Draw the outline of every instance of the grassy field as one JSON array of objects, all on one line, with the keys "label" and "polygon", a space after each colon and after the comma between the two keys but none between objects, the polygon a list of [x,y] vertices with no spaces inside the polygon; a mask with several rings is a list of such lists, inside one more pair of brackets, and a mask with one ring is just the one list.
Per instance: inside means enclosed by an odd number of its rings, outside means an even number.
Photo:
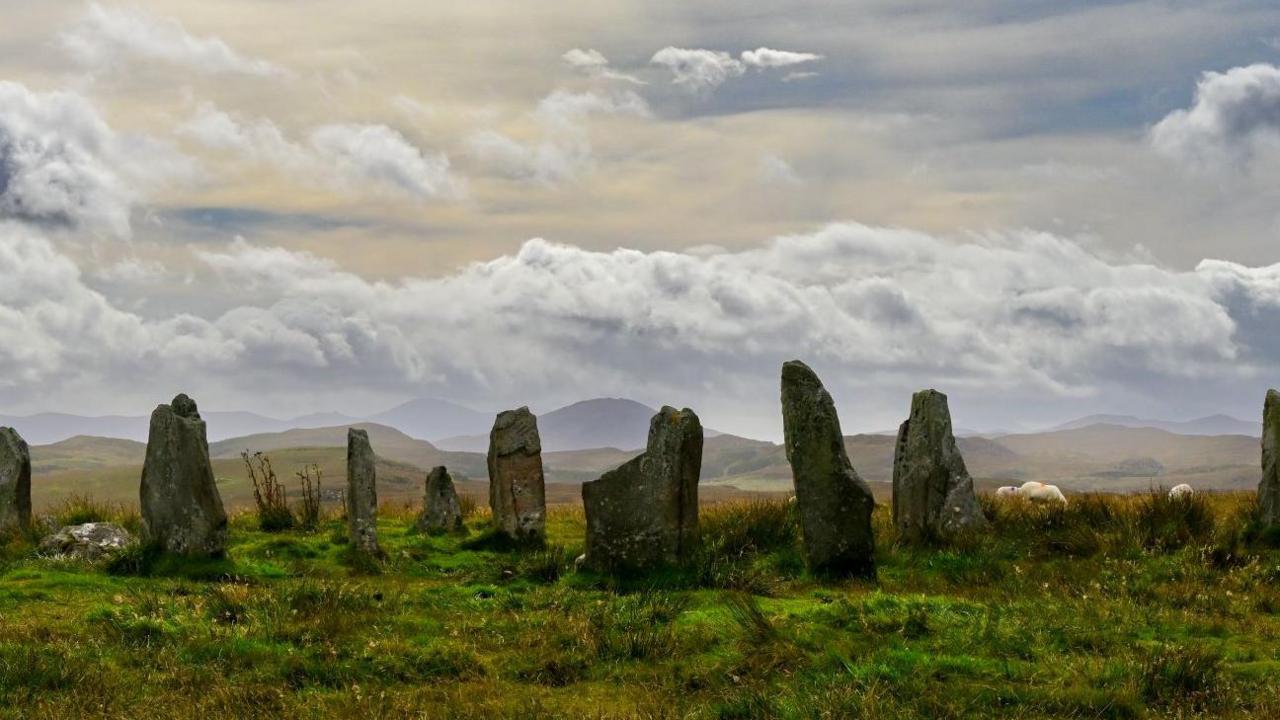
[{"label": "grassy field", "polygon": [[[1250,524],[1251,494],[1229,494],[1170,503],[1162,495],[1073,497],[1067,510],[985,501],[993,530],[941,547],[896,547],[885,507],[876,511],[879,577],[873,582],[814,579],[803,570],[792,506],[784,500],[741,501],[703,506],[703,552],[686,567],[621,580],[573,571],[585,530],[580,508],[553,508],[546,550],[506,549],[486,535],[483,510],[469,518],[470,536],[425,536],[413,530],[413,507],[384,505],[379,531],[389,558],[377,568],[358,568],[348,557],[341,520],[330,518],[317,532],[262,533],[251,513],[234,516],[229,559],[185,563],[136,551],[99,566],[35,557],[28,537],[0,546],[0,718],[869,718],[1280,718],[1280,551]],[[62,522],[114,516],[136,527],[136,514],[77,500],[57,510]]]}]

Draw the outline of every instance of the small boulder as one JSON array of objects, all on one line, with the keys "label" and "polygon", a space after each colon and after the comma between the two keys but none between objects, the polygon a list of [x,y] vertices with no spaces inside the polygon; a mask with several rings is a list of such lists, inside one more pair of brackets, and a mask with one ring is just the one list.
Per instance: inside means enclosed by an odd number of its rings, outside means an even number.
[{"label": "small boulder", "polygon": [[490,480],[490,505],[496,530],[517,541],[539,544],[545,540],[545,488],[540,439],[535,416],[525,406],[515,410],[498,413],[491,433],[487,461]]},{"label": "small boulder", "polygon": [[157,545],[167,552],[191,556],[220,556],[225,553],[227,538],[227,519],[216,483],[209,457],[206,426],[191,398],[180,394],[168,405],[159,405],[151,415],[148,442],[140,486],[140,500],[144,542]]},{"label": "small boulder", "polygon": [[871,490],[850,465],[833,400],[814,372],[799,360],[783,364],[781,376],[781,394],[786,456],[791,466],[807,564],[812,571],[825,574],[871,577],[875,576],[874,545],[871,518],[875,503]]},{"label": "small boulder", "polygon": [[349,428],[347,451],[347,490],[345,496],[349,536],[352,546],[358,553],[370,557],[381,557],[382,553],[377,538],[377,503],[375,458],[366,429]]},{"label": "small boulder", "polygon": [[83,524],[62,527],[58,532],[43,539],[39,545],[38,552],[42,555],[95,561],[124,549],[135,542],[134,537],[119,525],[107,522],[91,522]]},{"label": "small boulder", "polygon": [[900,427],[896,446],[893,473],[893,518],[903,538],[909,541],[950,536],[959,531],[986,527],[987,521],[977,500],[973,482],[955,442],[946,394],[931,389],[914,393],[909,417]]},{"label": "small boulder", "polygon": [[698,485],[702,460],[703,428],[693,410],[664,407],[651,420],[646,452],[581,487],[586,517],[586,566],[597,571],[639,571],[682,562],[690,555],[698,541]]},{"label": "small boulder", "polygon": [[430,533],[449,532],[459,533],[465,530],[458,496],[451,477],[444,466],[437,466],[428,474],[425,487],[424,509],[418,520],[417,526],[421,531]]},{"label": "small boulder", "polygon": [[0,535],[31,528],[32,517],[31,492],[31,464],[29,446],[13,428],[0,427]]}]

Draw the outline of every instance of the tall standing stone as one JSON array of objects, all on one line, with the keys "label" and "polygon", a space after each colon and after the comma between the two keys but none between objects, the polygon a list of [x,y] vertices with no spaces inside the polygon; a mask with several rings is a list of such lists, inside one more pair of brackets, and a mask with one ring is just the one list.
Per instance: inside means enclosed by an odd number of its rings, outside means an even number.
[{"label": "tall standing stone", "polygon": [[28,445],[13,428],[0,427],[0,535],[29,528],[31,524],[31,463]]},{"label": "tall standing stone", "polygon": [[1264,406],[1263,427],[1261,444],[1262,476],[1258,492],[1261,519],[1264,524],[1280,524],[1280,392],[1272,389],[1267,392]]},{"label": "tall standing stone", "polygon": [[490,504],[496,529],[501,533],[521,542],[541,543],[545,538],[545,485],[541,455],[541,445],[535,416],[525,406],[515,410],[505,411],[498,414],[491,432],[487,459],[490,482]]},{"label": "tall standing stone", "polygon": [[901,424],[896,445],[893,474],[893,515],[895,523],[904,538],[911,541],[948,536],[962,530],[983,528],[988,524],[975,495],[973,482],[955,442],[946,394],[930,389],[914,393],[909,418]]},{"label": "tall standing stone", "polygon": [[814,372],[799,360],[783,364],[781,376],[781,395],[786,456],[791,466],[807,564],[813,572],[837,575],[875,576],[874,541],[871,518],[875,503],[870,489],[851,466],[832,399]]},{"label": "tall standing stone", "polygon": [[215,481],[209,456],[206,425],[200,416],[195,401],[180,393],[169,405],[159,405],[151,414],[148,442],[140,486],[140,500],[144,540],[171,553],[190,556],[220,556],[225,552],[227,539],[227,519]]},{"label": "tall standing stone", "polygon": [[365,429],[349,428],[347,450],[347,487],[345,495],[346,510],[350,542],[357,552],[368,557],[379,557],[381,553],[377,538],[377,504],[375,456]]},{"label": "tall standing stone", "polygon": [[437,466],[429,474],[425,486],[424,509],[418,521],[418,528],[424,532],[461,532],[465,529],[458,496],[451,477],[444,466]]},{"label": "tall standing stone", "polygon": [[698,542],[698,490],[704,435],[699,419],[692,410],[665,407],[651,419],[646,452],[581,487],[586,515],[586,566],[599,571],[636,571],[684,561]]}]

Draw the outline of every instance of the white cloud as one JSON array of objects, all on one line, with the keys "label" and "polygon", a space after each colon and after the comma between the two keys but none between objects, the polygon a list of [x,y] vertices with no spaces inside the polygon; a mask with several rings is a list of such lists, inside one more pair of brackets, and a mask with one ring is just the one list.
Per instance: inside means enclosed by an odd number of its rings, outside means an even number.
[{"label": "white cloud", "polygon": [[152,15],[141,10],[119,7],[106,7],[92,2],[78,21],[60,35],[61,44],[76,61],[91,69],[109,67],[127,59],[165,62],[209,73],[235,73],[262,76],[274,76],[287,74],[282,68],[268,61],[244,56],[216,36],[198,37],[190,34],[178,20]]},{"label": "white cloud", "polygon": [[533,143],[522,143],[502,133],[492,130],[477,131],[468,138],[468,145],[479,162],[490,170],[508,178],[553,185],[572,181],[594,169],[594,159],[586,125],[587,118],[592,115],[622,115],[646,118],[652,115],[644,99],[632,91],[608,93],[583,92],[579,93],[558,90],[543,98],[532,115],[541,131],[541,139]]},{"label": "white cloud", "polygon": [[761,47],[755,50],[741,52],[742,62],[749,66],[760,68],[781,68],[820,60],[823,56],[818,54],[770,49],[766,47]]},{"label": "white cloud", "polygon": [[111,264],[98,267],[92,273],[93,277],[101,281],[118,285],[154,285],[163,281],[167,276],[167,271],[161,263],[136,257],[129,257]]},{"label": "white cloud", "polygon": [[1206,72],[1198,82],[1192,107],[1173,111],[1153,127],[1150,133],[1150,141],[1157,151],[1195,167],[1212,168],[1225,164],[1243,166],[1253,159],[1262,145],[1276,145],[1280,140],[1280,67],[1259,62],[1253,65],[1233,68],[1224,73]]},{"label": "white cloud", "polygon": [[803,181],[792,166],[783,157],[770,153],[766,153],[760,157],[757,175],[762,182],[773,184],[796,186],[802,185]]},{"label": "white cloud", "polygon": [[[1206,376],[1236,380],[1280,367],[1280,348],[1271,319],[1280,307],[1280,265],[1256,268],[1210,260],[1188,273],[1145,264],[1107,261],[1069,240],[1041,233],[994,235],[958,242],[913,232],[844,224],[739,252],[595,252],[533,239],[512,254],[437,278],[371,282],[310,254],[238,242],[224,249],[196,251],[201,263],[226,281],[201,283],[227,309],[207,318],[178,314],[147,319],[123,309],[85,285],[75,265],[39,236],[12,224],[0,226],[0,388],[12,396],[40,392],[70,378],[129,393],[128,379],[143,371],[160,381],[198,375],[241,391],[312,393],[330,383],[406,393],[446,387],[456,396],[524,398],[563,397],[625,388],[672,397],[711,397],[732,388],[773,388],[779,362],[794,356],[844,368],[842,386],[913,389],[928,383],[1017,397],[1074,398],[1132,385],[1135,375],[1161,393]],[[494,348],[518,349],[519,362]]]},{"label": "white cloud", "polygon": [[586,49],[574,48],[565,52],[561,57],[565,65],[590,77],[611,80],[618,80],[645,86],[646,82],[634,76],[614,70],[605,56],[595,49]]},{"label": "white cloud", "polygon": [[84,96],[71,92],[34,92],[19,83],[0,81],[0,217],[38,224],[63,226],[122,236],[130,234],[130,207],[144,193],[158,183],[193,175],[194,164],[165,143],[143,136],[118,135]]},{"label": "white cloud", "polygon": [[805,72],[791,72],[782,77],[782,82],[786,83],[809,79],[819,76],[819,73],[809,71]]},{"label": "white cloud", "polygon": [[669,46],[653,54],[650,63],[667,67],[673,75],[673,83],[692,93],[705,93],[715,89],[729,79],[743,74],[746,68],[743,63],[724,52],[702,49],[686,49]]},{"label": "white cloud", "polygon": [[237,153],[252,161],[266,163],[299,180],[347,191],[359,191],[370,188],[394,192],[418,199],[459,197],[465,191],[462,182],[452,176],[449,159],[444,154],[420,150],[394,129],[379,124],[330,124],[317,127],[310,131],[306,145],[289,139],[281,129],[268,119],[242,120],[207,103],[201,103],[191,117],[177,129],[178,134],[192,139],[211,149]]},{"label": "white cloud", "polygon": [[449,159],[441,153],[424,153],[398,132],[384,125],[356,124],[330,124],[312,130],[309,138],[311,146],[336,169],[338,178],[343,178],[354,190],[372,181],[396,188],[420,199],[457,196],[461,191],[459,183],[451,176]]}]

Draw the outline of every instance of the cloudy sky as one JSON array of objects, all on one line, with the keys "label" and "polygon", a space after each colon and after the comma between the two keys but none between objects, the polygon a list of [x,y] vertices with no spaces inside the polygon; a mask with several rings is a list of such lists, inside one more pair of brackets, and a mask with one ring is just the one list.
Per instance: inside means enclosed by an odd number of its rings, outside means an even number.
[{"label": "cloudy sky", "polygon": [[1257,417],[1266,386],[1280,384],[1280,7],[1273,2],[1146,2],[803,0],[742,3],[672,0],[385,2],[182,0],[123,4],[0,0],[0,309],[0,412],[142,413],[183,389],[209,409],[246,409],[280,417],[328,409],[364,415],[415,397],[445,397],[486,411],[528,403],[537,411],[600,394],[695,407],[709,426],[759,437],[778,437],[778,364],[799,356],[825,377],[849,431],[891,428],[906,414],[911,390],[932,386],[949,393],[958,426],[1027,429],[1098,411],[1182,419],[1217,412]]}]

